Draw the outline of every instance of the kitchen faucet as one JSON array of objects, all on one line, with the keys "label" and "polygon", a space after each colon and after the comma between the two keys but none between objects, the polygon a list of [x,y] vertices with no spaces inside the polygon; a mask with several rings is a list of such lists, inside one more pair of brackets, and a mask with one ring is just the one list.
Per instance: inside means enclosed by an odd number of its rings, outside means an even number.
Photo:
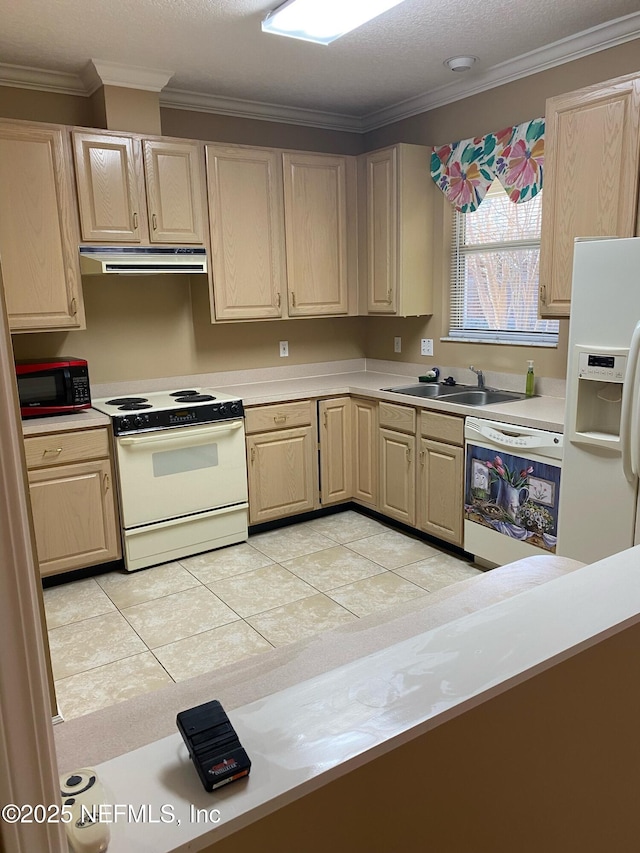
[{"label": "kitchen faucet", "polygon": [[472,365],[470,365],[469,368],[471,371],[477,375],[477,385],[478,389],[485,389],[484,375],[482,370],[478,370]]}]

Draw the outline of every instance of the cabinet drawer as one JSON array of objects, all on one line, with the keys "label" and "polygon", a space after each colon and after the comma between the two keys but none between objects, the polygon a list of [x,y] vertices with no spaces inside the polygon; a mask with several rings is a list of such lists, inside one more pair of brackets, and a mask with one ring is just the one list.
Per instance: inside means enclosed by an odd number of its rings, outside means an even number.
[{"label": "cabinet drawer", "polygon": [[379,427],[388,427],[397,430],[414,434],[416,430],[416,413],[415,409],[405,406],[386,402],[379,403]]},{"label": "cabinet drawer", "polygon": [[464,442],[464,418],[439,413],[430,411],[423,411],[421,414],[421,435],[426,436],[446,442],[462,446]]},{"label": "cabinet drawer", "polygon": [[303,401],[247,408],[245,412],[245,430],[247,434],[271,430],[310,425],[311,421],[311,403],[308,399]]},{"label": "cabinet drawer", "polygon": [[107,428],[85,430],[66,433],[53,433],[45,435],[25,438],[25,449],[27,468],[31,469],[100,458],[107,458],[109,454],[109,432]]}]

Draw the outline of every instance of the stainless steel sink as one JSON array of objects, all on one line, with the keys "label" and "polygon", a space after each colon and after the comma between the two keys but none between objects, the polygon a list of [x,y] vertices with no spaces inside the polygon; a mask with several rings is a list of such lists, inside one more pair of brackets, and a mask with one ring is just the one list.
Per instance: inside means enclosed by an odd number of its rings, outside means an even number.
[{"label": "stainless steel sink", "polygon": [[381,389],[388,391],[405,394],[418,397],[438,397],[450,392],[453,388],[448,386],[440,385],[435,382],[431,383],[421,383],[414,385]]},{"label": "stainless steel sink", "polygon": [[479,389],[475,386],[458,385],[450,386],[434,383],[420,383],[415,385],[381,389],[384,390],[416,397],[431,398],[442,398],[447,401],[474,406],[480,406],[522,400],[526,398],[522,393],[488,389]]},{"label": "stainless steel sink", "polygon": [[469,405],[474,406],[480,406],[522,400],[526,398],[526,395],[520,393],[485,389],[474,389],[446,394],[446,400],[449,402]]}]

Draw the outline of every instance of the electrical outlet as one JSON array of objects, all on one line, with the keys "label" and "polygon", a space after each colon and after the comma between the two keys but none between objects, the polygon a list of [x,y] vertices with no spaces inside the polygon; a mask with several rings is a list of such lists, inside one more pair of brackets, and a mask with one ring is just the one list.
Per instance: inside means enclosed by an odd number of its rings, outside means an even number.
[{"label": "electrical outlet", "polygon": [[398,336],[394,338],[394,352],[396,353],[400,353],[401,351],[401,338],[402,337]]},{"label": "electrical outlet", "polygon": [[420,354],[423,356],[433,356],[433,339],[421,339],[421,347]]},{"label": "electrical outlet", "polygon": [[280,357],[288,357],[289,353],[288,345],[288,341],[279,341],[279,353]]}]

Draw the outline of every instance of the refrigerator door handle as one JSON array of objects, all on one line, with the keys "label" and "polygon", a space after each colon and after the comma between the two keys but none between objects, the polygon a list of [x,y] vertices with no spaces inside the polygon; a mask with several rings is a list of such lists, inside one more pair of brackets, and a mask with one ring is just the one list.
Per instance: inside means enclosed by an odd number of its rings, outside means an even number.
[{"label": "refrigerator door handle", "polygon": [[632,440],[636,444],[638,439],[637,428],[637,420],[638,408],[635,391],[635,384],[640,353],[640,322],[638,322],[633,332],[630,345],[629,354],[623,385],[620,430],[620,441],[623,471],[628,482],[633,483],[637,476],[637,452],[634,447],[632,451]]}]

